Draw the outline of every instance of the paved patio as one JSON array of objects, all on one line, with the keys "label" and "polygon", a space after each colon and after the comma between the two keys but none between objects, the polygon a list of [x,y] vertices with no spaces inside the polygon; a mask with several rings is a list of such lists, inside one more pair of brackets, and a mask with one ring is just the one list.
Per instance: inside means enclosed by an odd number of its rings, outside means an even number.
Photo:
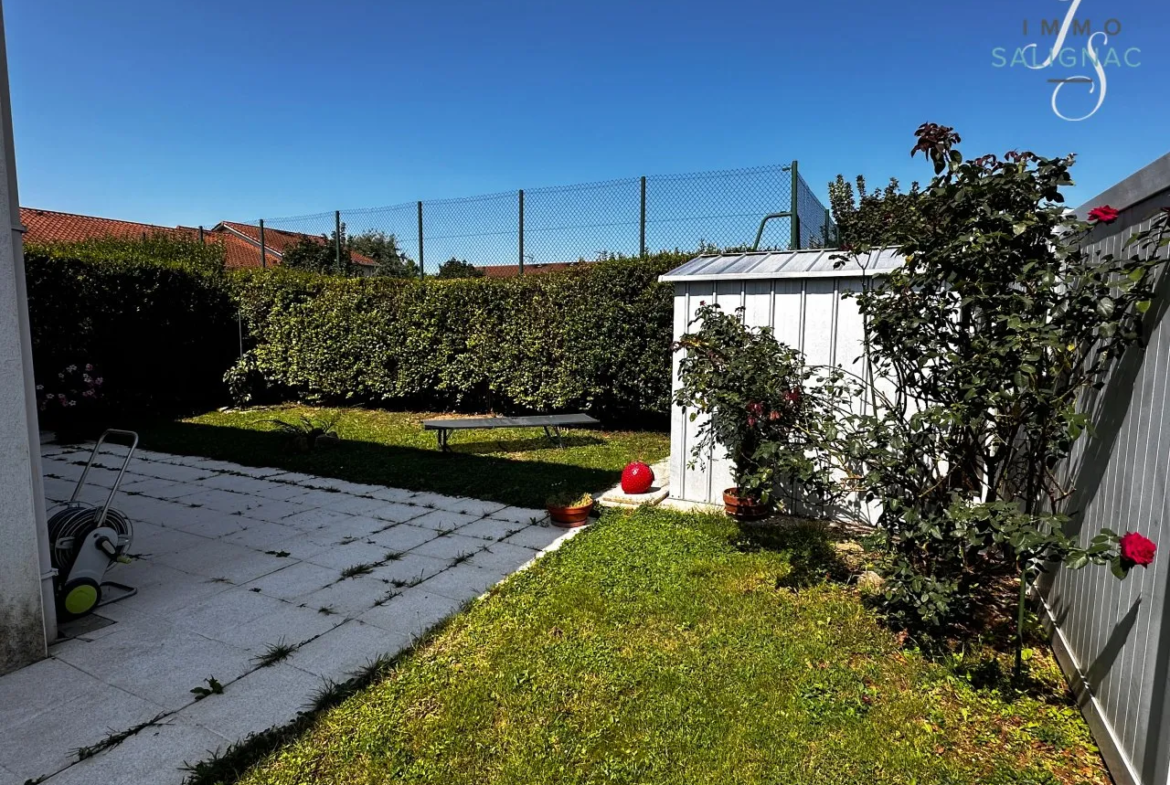
[{"label": "paved patio", "polygon": [[[138,595],[107,606],[62,631],[69,637],[51,646],[50,658],[0,678],[0,785],[17,785],[39,778],[52,785],[175,784],[186,778],[180,766],[207,758],[245,736],[293,720],[325,683],[342,681],[379,656],[392,654],[548,548],[557,545],[566,532],[549,526],[544,512],[467,498],[456,498],[139,450],[135,455],[115,504],[134,521],[134,562],[111,569],[108,578],[138,587]],[[45,489],[50,506],[68,499],[89,453],[48,445],[44,450]],[[108,468],[94,468],[83,501],[103,500],[116,474]],[[108,734],[141,728],[119,743],[79,761],[78,750],[101,742]],[[291,657],[261,668],[255,658],[277,643],[297,646]],[[197,701],[192,691],[214,677],[224,691]]]}]

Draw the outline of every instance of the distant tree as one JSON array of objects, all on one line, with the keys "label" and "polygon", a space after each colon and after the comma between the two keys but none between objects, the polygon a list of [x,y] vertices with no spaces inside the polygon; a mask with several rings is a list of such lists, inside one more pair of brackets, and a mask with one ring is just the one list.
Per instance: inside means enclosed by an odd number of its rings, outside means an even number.
[{"label": "distant tree", "polygon": [[918,228],[917,212],[921,196],[918,182],[913,182],[908,192],[902,192],[898,180],[893,177],[884,189],[869,191],[863,176],[856,177],[856,194],[852,184],[839,174],[834,182],[830,182],[828,187],[832,213],[844,248],[864,246],[870,247],[899,246],[908,239],[914,228]]},{"label": "distant tree", "polygon": [[344,241],[344,225],[342,229],[343,247],[340,270],[338,268],[336,246],[336,231],[327,237],[323,235],[319,238],[308,236],[302,236],[297,243],[285,249],[282,254],[281,261],[282,266],[297,269],[332,275],[351,275],[353,271],[352,259],[347,245]]},{"label": "distant tree", "polygon": [[452,257],[441,265],[435,277],[441,279],[474,278],[483,277],[484,272],[480,269],[466,261]]},{"label": "distant tree", "polygon": [[358,253],[373,260],[378,265],[375,275],[400,278],[419,277],[419,268],[416,262],[408,257],[400,246],[395,234],[372,229],[348,238],[350,252]]}]

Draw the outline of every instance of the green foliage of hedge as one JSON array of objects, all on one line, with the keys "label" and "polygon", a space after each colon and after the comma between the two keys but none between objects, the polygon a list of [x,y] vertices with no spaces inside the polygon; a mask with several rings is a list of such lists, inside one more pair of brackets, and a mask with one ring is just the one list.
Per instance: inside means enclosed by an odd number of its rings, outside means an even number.
[{"label": "green foliage of hedge", "polygon": [[684,254],[665,254],[646,260],[617,260],[585,265],[567,271],[507,279],[420,281],[324,278],[283,271],[251,271],[232,276],[253,343],[250,360],[270,385],[313,402],[348,402],[504,411],[585,409],[611,418],[666,414],[669,410],[672,292],[656,278],[689,257]]},{"label": "green foliage of hedge", "polygon": [[[52,378],[66,365],[93,363],[105,378],[108,400],[135,411],[188,409],[227,402],[226,371],[235,396],[252,391],[251,402],[279,399],[479,411],[551,411],[584,409],[612,419],[667,414],[670,403],[671,289],[656,278],[689,257],[685,254],[664,254],[645,260],[610,260],[563,271],[508,279],[408,280],[384,277],[342,278],[289,269],[223,271],[221,248],[150,237],[147,241],[102,240],[70,245],[30,247],[26,252],[37,380]],[[247,356],[241,362],[238,312]]]},{"label": "green foliage of hedge", "polygon": [[27,247],[25,253],[36,381],[50,386],[64,366],[91,363],[104,378],[105,404],[129,412],[183,410],[220,402],[226,397],[222,376],[239,354],[239,340],[235,306],[225,285],[221,248],[152,237],[145,241],[101,240],[65,245]]}]

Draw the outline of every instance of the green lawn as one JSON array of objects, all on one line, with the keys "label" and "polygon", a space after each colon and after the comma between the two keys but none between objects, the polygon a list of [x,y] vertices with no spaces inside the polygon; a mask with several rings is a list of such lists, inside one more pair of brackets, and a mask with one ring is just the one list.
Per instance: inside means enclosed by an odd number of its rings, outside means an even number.
[{"label": "green lawn", "polygon": [[[618,481],[622,469],[630,460],[659,461],[669,453],[669,434],[653,431],[608,431],[589,429],[565,431],[565,449],[551,445],[540,429],[475,430],[452,434],[450,455],[437,451],[435,432],[423,432],[420,421],[440,414],[356,409],[333,409],[291,406],[209,413],[179,421],[138,425],[143,449],[198,455],[255,466],[267,466],[360,482],[498,501],[522,507],[541,508],[553,486],[580,492],[604,490]],[[291,448],[290,439],[274,430],[273,419],[296,421],[302,414],[316,419],[339,416],[338,429],[344,443],[333,449],[299,453]]]},{"label": "green lawn", "polygon": [[[843,579],[847,575],[823,528],[808,523],[749,535],[722,517],[643,510],[637,513],[607,512],[595,526],[497,589],[343,702],[306,719],[282,745],[262,750],[235,781],[243,785],[406,783],[460,784],[669,783],[691,785],[742,783],[906,785],[1109,782],[1087,731],[1046,648],[1037,647],[1029,690],[1016,693],[995,679],[995,660],[965,671],[942,666],[900,647]],[[198,783],[213,783],[238,760],[202,771]]]}]

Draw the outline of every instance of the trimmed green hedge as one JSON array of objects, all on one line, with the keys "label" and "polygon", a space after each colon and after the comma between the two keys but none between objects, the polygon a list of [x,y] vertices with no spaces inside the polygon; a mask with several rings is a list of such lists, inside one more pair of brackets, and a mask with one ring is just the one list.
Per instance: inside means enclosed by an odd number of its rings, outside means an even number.
[{"label": "trimmed green hedge", "polygon": [[[587,264],[566,271],[506,279],[419,280],[338,278],[284,269],[225,272],[197,250],[113,241],[79,246],[29,248],[26,253],[37,380],[51,379],[67,364],[93,363],[105,377],[110,400],[135,411],[187,410],[228,402],[225,371],[234,391],[251,391],[253,402],[294,398],[314,402],[500,412],[586,410],[607,418],[630,420],[669,412],[673,294],[656,278],[689,257],[679,254]],[[246,357],[241,359],[239,314]]]},{"label": "trimmed green hedge", "polygon": [[65,366],[92,363],[103,378],[104,403],[118,412],[192,410],[223,402],[227,396],[222,374],[239,356],[239,335],[236,314],[216,248],[154,240],[130,242],[116,240],[57,246],[29,246],[25,253],[35,379],[51,391]]},{"label": "trimmed green hedge", "polygon": [[348,402],[444,409],[512,411],[588,410],[605,417],[627,419],[647,415],[664,415],[669,411],[672,292],[656,278],[688,257],[672,253],[645,260],[618,260],[586,265],[565,271],[518,278],[416,281],[325,278],[278,270],[241,273],[235,277],[236,291],[253,343],[247,365],[274,388],[311,402]]}]

